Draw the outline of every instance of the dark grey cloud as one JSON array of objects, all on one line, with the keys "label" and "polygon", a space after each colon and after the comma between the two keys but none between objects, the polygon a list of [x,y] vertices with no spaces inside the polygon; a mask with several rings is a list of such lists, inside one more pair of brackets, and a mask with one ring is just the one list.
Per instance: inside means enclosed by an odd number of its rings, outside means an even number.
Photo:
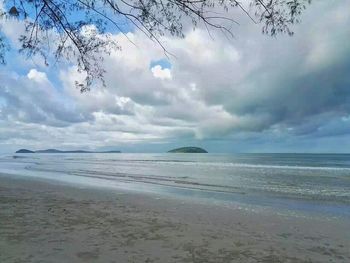
[{"label": "dark grey cloud", "polygon": [[[296,34],[293,38],[283,37],[277,39],[259,35],[257,31],[244,24],[239,38],[231,43],[233,49],[230,53],[237,53],[237,57],[225,56],[225,45],[220,43],[212,48],[222,49],[211,55],[211,50],[205,50],[205,40],[199,57],[189,56],[187,50],[182,49],[178,52],[180,57],[174,68],[174,76],[181,75],[182,79],[191,79],[197,84],[200,95],[207,105],[222,105],[227,112],[241,118],[240,122],[232,126],[232,130],[261,131],[277,125],[289,127],[296,134],[311,133],[324,124],[328,119],[308,125],[309,129],[305,128],[305,122],[313,122],[312,117],[316,119],[326,113],[336,117],[349,115],[350,81],[350,46],[346,44],[350,39],[350,28],[346,26],[350,21],[350,3],[342,0],[336,3],[327,1],[318,1],[312,5],[302,24],[295,28]],[[225,40],[218,38],[219,42]],[[323,14],[321,19],[319,13]],[[216,59],[215,55],[221,58]]]}]

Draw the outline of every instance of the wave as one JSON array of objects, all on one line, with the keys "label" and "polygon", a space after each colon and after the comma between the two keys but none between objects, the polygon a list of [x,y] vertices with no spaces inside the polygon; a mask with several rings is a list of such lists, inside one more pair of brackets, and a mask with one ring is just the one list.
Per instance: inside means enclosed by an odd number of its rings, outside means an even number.
[{"label": "wave", "polygon": [[1,158],[0,162],[16,161],[40,164],[41,163],[67,164],[71,163],[86,164],[92,165],[93,164],[111,166],[115,165],[116,163],[126,165],[140,165],[144,164],[151,165],[165,165],[176,166],[180,165],[187,166],[203,167],[224,168],[232,168],[255,169],[273,169],[302,170],[338,171],[350,171],[350,166],[346,163],[341,163],[330,165],[324,165],[314,166],[298,164],[290,165],[292,164],[262,164],[256,163],[224,161],[220,162],[191,160],[165,159],[124,159],[92,158],[49,158],[52,156],[45,158],[14,156],[5,158]]},{"label": "wave", "polygon": [[109,181],[119,183],[137,183],[174,188],[203,191],[215,193],[240,194],[254,194],[275,195],[286,198],[292,198],[313,200],[334,201],[345,203],[349,203],[350,194],[345,189],[331,189],[309,188],[305,186],[301,188],[296,186],[286,185],[283,184],[277,185],[262,183],[249,185],[241,184],[238,186],[233,185],[194,181],[193,178],[186,176],[163,176],[140,174],[133,174],[118,172],[112,172],[88,170],[75,170],[53,169],[36,166],[27,166],[26,169],[35,172],[41,172],[60,173],[72,176],[76,176],[82,178],[86,178]]},{"label": "wave", "polygon": [[[209,166],[218,167],[222,167],[249,168],[256,169],[254,168],[275,169],[284,169],[307,170],[327,170],[346,171],[350,171],[350,167],[345,166],[341,165],[335,166],[316,166],[294,165],[280,164],[276,165],[270,164],[256,164],[246,163],[224,162],[208,162],[198,161],[166,160],[145,160],[141,159],[135,160],[131,159],[127,160],[123,160],[119,159],[115,160],[105,160],[101,161],[97,160],[94,163],[89,160],[85,162],[91,164],[93,163],[98,164],[102,164],[111,165],[111,162],[126,163],[126,164],[131,163],[163,164],[174,165],[179,165],[181,164],[187,166],[202,166],[211,167]],[[82,160],[79,160],[79,163],[83,163]]]}]

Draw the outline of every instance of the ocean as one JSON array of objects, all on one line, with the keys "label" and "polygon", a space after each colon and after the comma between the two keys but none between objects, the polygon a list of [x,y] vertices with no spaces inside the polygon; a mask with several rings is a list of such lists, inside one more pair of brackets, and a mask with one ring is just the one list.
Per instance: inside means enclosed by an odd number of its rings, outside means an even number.
[{"label": "ocean", "polygon": [[96,154],[39,154],[21,154],[3,155],[0,159],[0,173],[16,177],[26,177],[57,181],[69,184],[75,184],[80,186],[108,188],[114,191],[136,191],[179,198],[189,198],[201,202],[211,202],[224,205],[233,205],[253,209],[269,209],[285,213],[310,213],[338,217],[350,218],[350,154],[126,154],[122,153]]}]

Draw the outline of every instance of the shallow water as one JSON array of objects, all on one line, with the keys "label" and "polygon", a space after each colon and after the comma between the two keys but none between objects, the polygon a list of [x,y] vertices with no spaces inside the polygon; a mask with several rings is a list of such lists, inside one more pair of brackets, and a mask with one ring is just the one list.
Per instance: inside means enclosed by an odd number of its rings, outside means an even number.
[{"label": "shallow water", "polygon": [[159,193],[218,202],[232,202],[276,209],[286,209],[292,211],[306,211],[345,217],[350,217],[350,155],[343,154],[196,154],[17,154],[0,157],[0,173],[37,177],[62,181],[72,184],[76,183],[102,187]]}]

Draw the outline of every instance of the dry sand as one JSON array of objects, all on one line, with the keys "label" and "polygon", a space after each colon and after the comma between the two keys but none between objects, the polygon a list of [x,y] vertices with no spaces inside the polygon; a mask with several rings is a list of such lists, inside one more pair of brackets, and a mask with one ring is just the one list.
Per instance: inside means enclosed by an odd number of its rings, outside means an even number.
[{"label": "dry sand", "polygon": [[350,220],[322,218],[308,218],[278,215],[270,212],[256,212],[171,198],[158,195],[149,195],[97,189],[84,189],[41,181],[13,178],[2,175],[0,179],[0,262],[176,262],[350,262]]}]

